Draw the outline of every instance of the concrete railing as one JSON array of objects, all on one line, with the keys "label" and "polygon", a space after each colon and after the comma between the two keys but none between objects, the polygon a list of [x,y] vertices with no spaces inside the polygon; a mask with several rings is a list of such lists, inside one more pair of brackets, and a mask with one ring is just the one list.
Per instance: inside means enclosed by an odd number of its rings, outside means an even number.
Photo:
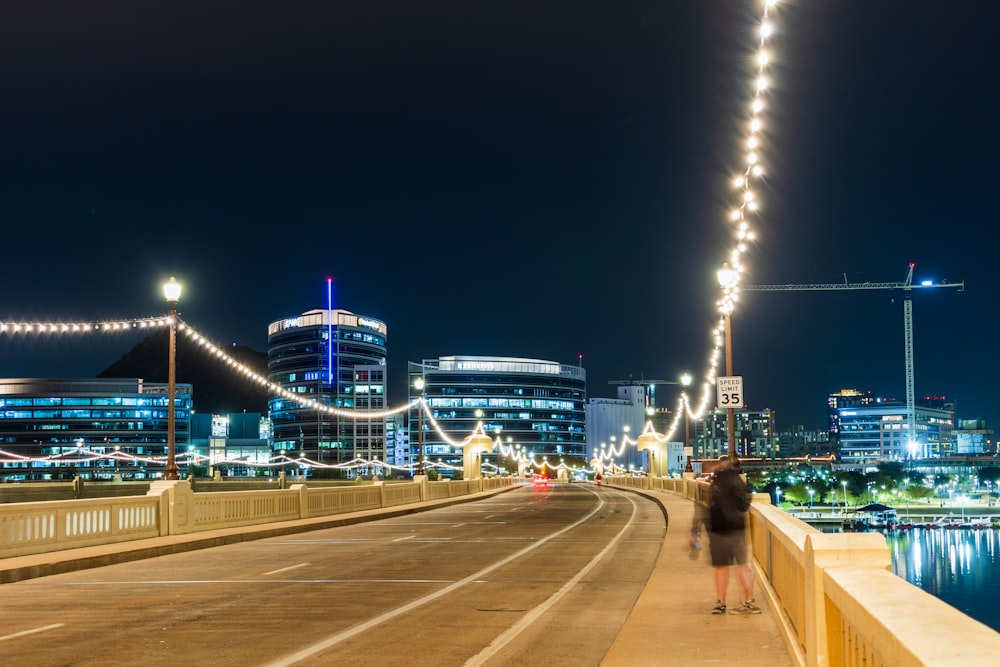
[{"label": "concrete railing", "polygon": [[0,558],[121,542],[160,536],[161,498],[145,496],[131,497],[20,503],[0,505]]},{"label": "concrete railing", "polygon": [[304,484],[297,484],[288,489],[194,493],[188,481],[153,481],[146,496],[0,504],[0,558],[27,555],[169,535],[189,534],[203,531],[334,515],[344,513],[399,506],[505,488],[521,481],[508,477],[429,483],[424,477],[408,483],[311,488]]},{"label": "concrete railing", "polygon": [[[921,667],[929,665],[965,665],[996,664],[1000,651],[1000,634],[892,573],[889,549],[882,533],[823,533],[771,505],[768,494],[755,494],[749,515],[750,535],[755,569],[761,577],[774,616],[794,663],[803,667]],[[703,503],[707,500],[707,482],[691,479],[609,477],[609,485],[664,491]]]}]

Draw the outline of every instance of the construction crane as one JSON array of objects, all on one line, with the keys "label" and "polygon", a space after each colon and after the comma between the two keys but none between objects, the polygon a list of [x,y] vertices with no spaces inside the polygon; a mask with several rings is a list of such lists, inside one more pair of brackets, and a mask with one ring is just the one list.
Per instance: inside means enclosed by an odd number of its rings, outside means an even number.
[{"label": "construction crane", "polygon": [[886,282],[871,282],[849,283],[845,274],[845,283],[813,284],[763,285],[743,286],[743,291],[780,291],[813,290],[825,291],[840,290],[902,290],[904,294],[904,340],[906,405],[908,433],[911,442],[916,443],[915,395],[914,388],[913,330],[912,317],[912,291],[916,289],[955,288],[964,292],[964,281],[954,282],[939,282],[925,281],[913,285],[913,273],[915,264],[910,262],[905,281],[900,283]]}]

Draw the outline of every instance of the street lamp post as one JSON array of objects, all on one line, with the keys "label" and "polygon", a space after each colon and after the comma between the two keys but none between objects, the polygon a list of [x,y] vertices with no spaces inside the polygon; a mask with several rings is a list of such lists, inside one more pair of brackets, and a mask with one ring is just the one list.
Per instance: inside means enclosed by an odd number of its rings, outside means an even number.
[{"label": "street lamp post", "polygon": [[417,459],[417,475],[424,475],[423,456],[423,442],[422,415],[424,400],[424,387],[425,385],[423,377],[418,377],[414,382],[414,386],[420,393],[420,397],[418,403],[418,436]]},{"label": "street lamp post", "polygon": [[169,281],[163,285],[163,295],[170,306],[169,323],[168,366],[168,421],[167,444],[167,461],[164,475],[166,480],[179,480],[179,471],[175,458],[175,382],[176,378],[175,373],[176,360],[175,360],[177,305],[181,292],[181,285],[177,283],[174,277],[170,277]]},{"label": "street lamp post", "polygon": [[626,467],[631,470],[632,467],[630,459],[630,453],[628,439],[628,434],[630,430],[630,426],[627,424],[623,426],[623,433],[622,444],[625,449],[626,455]]},{"label": "street lamp post", "polygon": [[841,483],[844,495],[844,504],[843,513],[846,514],[847,502],[847,497],[846,490],[847,482],[845,481],[841,481]]},{"label": "street lamp post", "polygon": [[[721,287],[725,290],[727,296],[723,299],[722,308],[724,318],[726,373],[728,377],[733,377],[733,364],[731,322],[731,314],[733,307],[733,302],[730,294],[736,287],[739,277],[737,271],[725,264],[716,274]],[[727,410],[727,426],[728,458],[734,467],[739,467],[739,459],[736,452],[735,433],[735,408],[730,406]]]},{"label": "street lamp post", "polygon": [[682,403],[685,417],[685,428],[684,451],[686,462],[684,472],[693,472],[693,467],[691,461],[693,454],[690,443],[689,422],[689,407],[686,389],[691,383],[693,379],[689,373],[684,373],[680,379],[682,385],[685,389],[682,394],[683,399]]}]

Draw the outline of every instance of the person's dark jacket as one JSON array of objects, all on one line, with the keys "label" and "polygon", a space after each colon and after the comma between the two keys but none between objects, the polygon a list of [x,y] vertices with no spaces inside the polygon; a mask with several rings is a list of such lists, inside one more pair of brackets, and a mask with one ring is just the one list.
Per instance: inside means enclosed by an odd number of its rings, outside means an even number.
[{"label": "person's dark jacket", "polygon": [[721,471],[714,477],[709,492],[710,531],[715,533],[724,534],[744,530],[746,523],[745,517],[750,505],[750,496],[748,488],[740,475],[732,467]]}]

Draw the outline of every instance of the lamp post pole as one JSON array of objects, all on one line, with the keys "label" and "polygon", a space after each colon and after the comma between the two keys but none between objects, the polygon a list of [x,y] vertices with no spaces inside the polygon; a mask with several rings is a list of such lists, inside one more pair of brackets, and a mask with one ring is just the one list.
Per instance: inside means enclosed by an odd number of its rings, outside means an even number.
[{"label": "lamp post pole", "polygon": [[684,388],[682,395],[683,400],[682,403],[685,419],[685,428],[684,451],[686,462],[684,472],[693,472],[693,467],[691,461],[693,454],[690,443],[689,420],[689,408],[686,388],[691,384],[693,377],[688,373],[684,373],[681,377],[681,383]]},{"label": "lamp post pole", "polygon": [[424,475],[423,456],[423,441],[422,414],[424,402],[424,380],[421,376],[414,381],[414,386],[420,393],[420,397],[418,401],[418,436],[417,459],[417,468],[416,475]]},{"label": "lamp post pole", "polygon": [[[726,264],[717,273],[718,280],[725,292],[722,304],[725,334],[726,376],[733,377],[732,337],[731,330],[731,313],[734,306],[732,292],[734,292],[739,278],[738,272]],[[730,406],[727,410],[727,428],[728,458],[734,467],[739,467],[739,459],[736,451],[735,432],[735,408]]]},{"label": "lamp post pole", "polygon": [[166,480],[179,480],[179,472],[175,457],[175,419],[176,415],[175,406],[175,354],[177,307],[181,292],[181,285],[177,283],[174,277],[170,277],[169,281],[163,285],[163,293],[166,300],[170,305],[168,355],[168,392],[167,461],[164,475]]}]

